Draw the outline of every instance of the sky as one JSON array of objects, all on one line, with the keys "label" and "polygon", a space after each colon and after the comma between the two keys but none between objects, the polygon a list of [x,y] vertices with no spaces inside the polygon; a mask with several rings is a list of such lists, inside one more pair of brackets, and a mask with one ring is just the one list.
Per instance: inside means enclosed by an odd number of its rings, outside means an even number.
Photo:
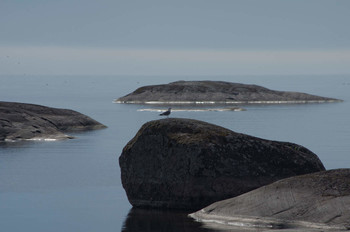
[{"label": "sky", "polygon": [[269,75],[320,74],[327,75],[350,74],[350,0],[344,0],[156,0],[6,0],[0,0],[0,75],[160,75]]}]

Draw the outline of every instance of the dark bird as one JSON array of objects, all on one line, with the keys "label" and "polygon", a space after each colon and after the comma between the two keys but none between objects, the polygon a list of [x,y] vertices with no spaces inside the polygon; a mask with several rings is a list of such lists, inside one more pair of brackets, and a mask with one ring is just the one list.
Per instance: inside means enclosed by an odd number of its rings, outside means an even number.
[{"label": "dark bird", "polygon": [[168,110],[158,115],[163,116],[167,116],[168,117],[169,116],[171,112],[171,108],[168,108]]}]

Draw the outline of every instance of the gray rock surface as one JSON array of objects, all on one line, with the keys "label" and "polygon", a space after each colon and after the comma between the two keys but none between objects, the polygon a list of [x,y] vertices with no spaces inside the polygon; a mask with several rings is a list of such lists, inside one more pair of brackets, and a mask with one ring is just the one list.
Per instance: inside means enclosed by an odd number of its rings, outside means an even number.
[{"label": "gray rock surface", "polygon": [[260,86],[235,83],[218,81],[178,81],[167,84],[147,86],[141,87],[126,96],[118,98],[115,102],[119,103],[156,104],[162,103],[171,104],[199,103],[218,104],[235,104],[258,103],[302,103],[325,102],[331,102],[342,101],[337,99],[317,96],[304,93],[295,92],[275,91]]},{"label": "gray rock surface", "polygon": [[182,209],[200,209],[214,202],[236,196],[283,178],[308,173],[324,170],[324,166],[315,154],[300,145],[284,142],[270,141],[239,133],[211,124],[197,120],[172,118],[148,122],[143,125],[134,138],[125,146],[119,159],[122,183],[131,204],[136,207],[177,208]]},{"label": "gray rock surface", "polygon": [[350,230],[350,169],[337,169],[293,177],[281,180],[237,197],[217,202],[197,212],[189,215],[199,221],[219,223],[218,228],[225,224],[238,225],[281,228],[296,228],[301,227],[308,228]]},{"label": "gray rock surface", "polygon": [[72,110],[52,108],[38,105],[12,102],[0,102],[0,141],[32,140],[33,139],[41,140],[54,139],[61,139],[70,138],[72,137],[63,133],[67,131],[77,131],[106,128],[107,127],[87,116]]}]

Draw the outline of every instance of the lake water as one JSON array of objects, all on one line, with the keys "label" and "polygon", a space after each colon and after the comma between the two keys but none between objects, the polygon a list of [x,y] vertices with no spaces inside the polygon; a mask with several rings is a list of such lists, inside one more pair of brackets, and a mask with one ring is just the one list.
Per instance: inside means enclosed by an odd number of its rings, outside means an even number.
[{"label": "lake water", "polygon": [[[198,119],[225,127],[234,131],[268,139],[298,143],[306,147],[318,155],[327,169],[342,168],[349,168],[350,160],[350,76],[343,76],[196,76],[192,77],[182,76],[153,77],[107,76],[0,76],[0,100],[38,104],[53,107],[73,109],[87,115],[108,126],[108,129],[72,134],[78,138],[72,140],[43,142],[26,142],[6,143],[0,145],[0,225],[1,231],[13,232],[22,231],[49,232],[62,231],[102,231],[107,232],[130,231],[215,231],[204,227],[188,218],[181,212],[150,210],[132,210],[121,184],[118,158],[123,148],[145,122],[160,118],[157,111],[139,111],[153,106],[118,104],[113,103],[114,99],[123,96],[141,86],[153,84],[161,84],[179,80],[219,80],[261,85],[272,89],[304,92],[329,97],[343,99],[341,103],[264,105],[253,105],[243,106],[247,111],[181,111],[173,112],[171,116]],[[168,106],[157,106],[153,108],[167,109]]]}]

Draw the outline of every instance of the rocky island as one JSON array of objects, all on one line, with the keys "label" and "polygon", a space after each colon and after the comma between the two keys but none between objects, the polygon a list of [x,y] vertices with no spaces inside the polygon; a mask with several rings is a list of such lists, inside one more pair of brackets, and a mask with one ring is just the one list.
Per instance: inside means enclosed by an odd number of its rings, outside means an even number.
[{"label": "rocky island", "polygon": [[116,103],[154,104],[237,104],[262,103],[266,104],[291,103],[310,103],[333,102],[342,101],[337,99],[318,96],[297,92],[275,91],[256,85],[251,85],[219,81],[178,81],[167,84],[146,86],[138,88],[133,92],[115,100]]},{"label": "rocky island", "polygon": [[293,176],[325,170],[324,166],[316,155],[304,147],[293,143],[272,141],[234,132],[225,128],[198,120],[175,118],[170,118],[159,120],[151,121],[143,125],[132,140],[125,146],[119,159],[122,183],[131,204],[135,207],[170,208],[175,209],[197,210],[217,201],[234,197],[281,179]]},{"label": "rocky island", "polygon": [[350,169],[337,169],[293,177],[281,180],[274,183],[257,189],[237,197],[218,202],[190,215],[198,221],[207,222],[218,227],[231,227],[237,226],[254,227],[274,229],[299,228],[299,231],[311,231],[308,229],[320,229],[321,231],[350,230]]},{"label": "rocky island", "polygon": [[72,138],[71,136],[64,134],[67,131],[77,131],[97,129],[105,128],[106,126],[94,120],[87,116],[72,110],[52,108],[49,107],[31,104],[10,102],[0,102],[0,141],[34,140],[54,140]]}]

